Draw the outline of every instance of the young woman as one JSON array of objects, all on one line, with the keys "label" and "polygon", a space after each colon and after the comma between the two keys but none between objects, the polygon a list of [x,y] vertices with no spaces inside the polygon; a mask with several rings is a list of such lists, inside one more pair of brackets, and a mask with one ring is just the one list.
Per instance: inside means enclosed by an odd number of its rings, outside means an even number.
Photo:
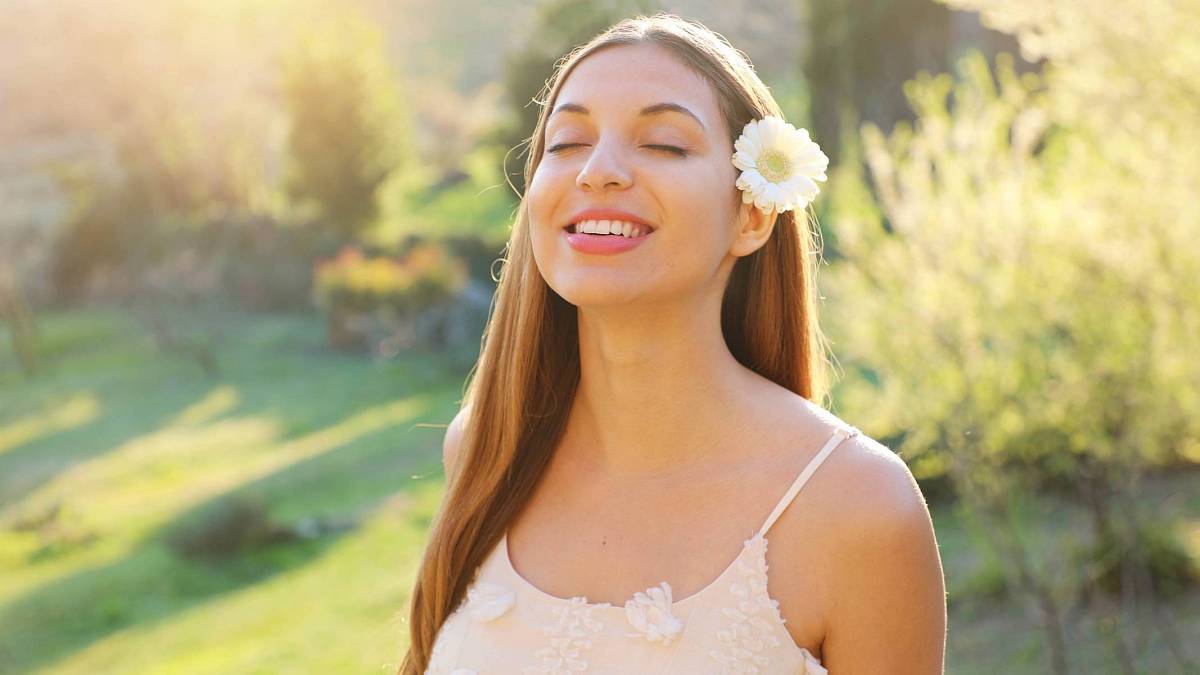
[{"label": "young woman", "polygon": [[662,14],[623,21],[568,55],[549,82],[525,171],[527,180],[481,355],[444,443],[448,488],[418,574],[409,617],[410,649],[399,669],[404,675],[735,673],[933,674],[942,672],[946,619],[942,570],[928,509],[906,465],[894,453],[813,402],[826,394],[813,284],[815,247],[806,208],[828,162],[803,131],[782,126],[782,112],[743,54],[696,22]]}]

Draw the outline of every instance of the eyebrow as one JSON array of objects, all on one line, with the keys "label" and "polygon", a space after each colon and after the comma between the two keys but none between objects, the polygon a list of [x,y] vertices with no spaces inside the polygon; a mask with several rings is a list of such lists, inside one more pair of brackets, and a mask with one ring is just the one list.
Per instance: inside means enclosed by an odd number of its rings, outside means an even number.
[{"label": "eyebrow", "polygon": [[[662,102],[644,107],[639,113],[639,116],[647,116],[671,112],[681,113],[691,118],[703,129],[707,130],[704,124],[698,116],[687,108],[677,103]],[[590,110],[583,105],[567,102],[557,106],[550,116],[563,112],[571,112],[590,116]]]}]

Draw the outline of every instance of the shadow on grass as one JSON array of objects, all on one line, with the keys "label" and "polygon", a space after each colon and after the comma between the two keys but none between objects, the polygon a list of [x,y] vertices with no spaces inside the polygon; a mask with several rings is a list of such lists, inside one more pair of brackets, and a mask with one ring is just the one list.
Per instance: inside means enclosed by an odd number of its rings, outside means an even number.
[{"label": "shadow on grass", "polygon": [[[440,431],[430,430],[428,440],[404,442],[408,451],[395,442],[398,421],[356,438],[351,443],[330,448],[195,506],[164,524],[140,542],[127,557],[107,565],[86,569],[37,588],[0,609],[0,664],[24,673],[56,663],[117,631],[148,625],[313,562],[350,530],[265,548],[211,564],[182,559],[171,553],[163,542],[172,530],[196,519],[223,500],[239,495],[261,495],[274,512],[302,512],[361,517],[394,494],[410,492],[429,480],[439,481]],[[413,417],[427,418],[432,409],[442,408],[453,395],[447,392],[415,411]],[[426,474],[419,480],[410,479],[417,470]]]},{"label": "shadow on grass", "polygon": [[111,402],[102,400],[100,412],[95,419],[71,428],[50,431],[0,454],[0,516],[44,485],[76,466],[100,457],[160,428],[174,416],[196,402],[203,393],[197,391],[152,393],[133,401],[123,400],[111,407]]},{"label": "shadow on grass", "polygon": [[[31,494],[73,468],[99,459],[176,422],[224,388],[235,392],[234,402],[202,420],[207,424],[226,418],[269,416],[280,423],[280,433],[288,438],[306,434],[334,423],[347,410],[366,407],[411,391],[444,384],[448,373],[467,370],[461,353],[417,354],[380,365],[357,355],[330,352],[324,345],[318,318],[288,316],[231,320],[229,347],[220,352],[224,377],[214,381],[198,376],[191,367],[172,356],[145,351],[132,327],[112,328],[111,345],[92,348],[56,366],[56,373],[22,393],[22,398],[63,399],[85,392],[99,401],[96,417],[67,428],[47,430],[36,437],[0,453],[0,520],[12,515]],[[13,421],[0,416],[0,424]]]},{"label": "shadow on grass", "polygon": [[[163,427],[169,420],[201,399],[212,383],[196,376],[192,367],[169,355],[156,351],[149,337],[124,310],[115,308],[88,308],[50,312],[40,318],[42,369],[36,378],[26,379],[0,371],[0,400],[0,425],[31,422],[38,431],[0,452],[0,517],[46,484],[75,467],[101,457]],[[78,410],[82,402],[87,411]]]},{"label": "shadow on grass", "polygon": [[[440,480],[440,425],[452,417],[467,363],[457,354],[416,354],[384,363],[328,351],[312,317],[253,317],[233,329],[229,349],[222,352],[222,379],[203,379],[169,359],[152,358],[120,345],[90,350],[88,361],[71,363],[68,374],[35,385],[41,398],[91,390],[104,404],[98,418],[65,430],[49,432],[0,454],[0,510],[19,502],[62,473],[179,424],[209,424],[226,419],[264,417],[278,424],[275,439],[287,463],[179,513],[139,541],[119,560],[69,572],[30,589],[0,607],[0,672],[27,672],[55,664],[121,630],[147,626],[315,561],[349,531],[330,532],[316,538],[272,546],[210,564],[179,558],[164,544],[169,534],[238,494],[263,497],[272,519],[290,523],[313,516],[355,521],[389,498]],[[411,398],[411,410],[384,404]],[[413,422],[435,425],[412,436]]]}]

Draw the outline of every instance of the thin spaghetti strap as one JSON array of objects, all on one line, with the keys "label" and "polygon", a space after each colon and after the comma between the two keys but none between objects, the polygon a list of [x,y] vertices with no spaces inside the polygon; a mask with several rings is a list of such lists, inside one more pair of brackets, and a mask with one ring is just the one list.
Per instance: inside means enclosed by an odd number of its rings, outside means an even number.
[{"label": "thin spaghetti strap", "polygon": [[843,438],[851,438],[861,433],[857,428],[850,426],[837,428],[822,448],[813,458],[793,483],[761,527],[756,536],[764,536],[769,529],[786,509],[811,476]]}]

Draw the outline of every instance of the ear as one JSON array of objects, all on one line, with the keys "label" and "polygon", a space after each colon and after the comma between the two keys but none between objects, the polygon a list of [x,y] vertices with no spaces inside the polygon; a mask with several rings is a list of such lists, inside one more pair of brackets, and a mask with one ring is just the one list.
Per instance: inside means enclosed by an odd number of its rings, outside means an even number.
[{"label": "ear", "polygon": [[763,246],[772,234],[778,213],[773,209],[765,212],[757,207],[752,203],[743,203],[739,206],[738,215],[738,227],[733,241],[730,248],[730,253],[737,257],[749,255]]}]

